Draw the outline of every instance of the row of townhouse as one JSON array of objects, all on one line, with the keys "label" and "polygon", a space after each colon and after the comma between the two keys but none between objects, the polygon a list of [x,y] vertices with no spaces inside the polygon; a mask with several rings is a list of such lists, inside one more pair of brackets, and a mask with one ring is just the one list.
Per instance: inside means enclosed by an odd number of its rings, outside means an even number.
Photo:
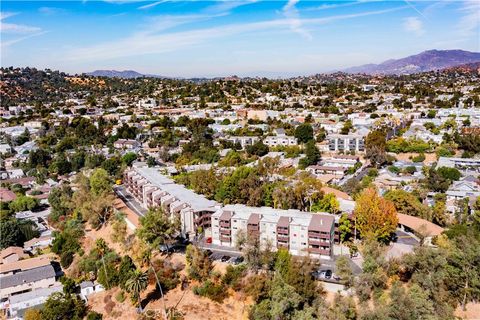
[{"label": "row of townhouse", "polygon": [[328,142],[328,147],[329,151],[336,151],[334,152],[343,151],[355,151],[360,152],[365,150],[365,134],[361,133],[353,133],[348,135],[338,134],[332,134],[328,135],[326,139]]},{"label": "row of townhouse", "polygon": [[184,237],[192,237],[202,230],[212,234],[212,243],[223,246],[234,247],[240,230],[258,238],[262,244],[270,243],[274,249],[283,247],[288,249],[294,255],[309,255],[326,258],[331,257],[333,253],[333,243],[337,240],[335,216],[327,214],[315,214],[303,212],[296,210],[283,210],[266,207],[257,208],[240,205],[232,205],[222,206],[218,203],[195,193],[160,173],[157,168],[151,168],[140,166],[135,167],[125,172],[124,179],[124,184],[129,192],[146,207],[161,207],[164,211],[173,216],[179,216],[181,221],[181,232]]},{"label": "row of townhouse", "polygon": [[204,230],[211,227],[211,215],[219,209],[219,204],[202,196],[197,194],[181,185],[176,184],[174,181],[161,174],[158,169],[145,167],[137,167],[127,171],[124,176],[124,184],[128,191],[147,208],[160,207],[166,212],[171,215],[179,216],[181,220],[181,231],[183,236],[188,236],[195,235],[200,228]]},{"label": "row of townhouse", "polygon": [[270,244],[273,249],[286,248],[294,255],[308,255],[319,258],[330,258],[333,254],[333,245],[335,237],[335,216],[327,214],[302,212],[298,210],[284,210],[267,207],[251,207],[238,204],[225,206],[212,215],[212,244],[234,247],[241,233],[245,232],[251,236],[258,238],[261,245]]},{"label": "row of townhouse", "polygon": [[[267,136],[263,139],[263,143],[269,147],[282,146],[294,146],[298,145],[298,139],[293,136],[279,135],[281,136]],[[235,144],[240,144],[242,148],[246,148],[248,146],[252,145],[262,139],[258,136],[231,136],[225,139]]]}]

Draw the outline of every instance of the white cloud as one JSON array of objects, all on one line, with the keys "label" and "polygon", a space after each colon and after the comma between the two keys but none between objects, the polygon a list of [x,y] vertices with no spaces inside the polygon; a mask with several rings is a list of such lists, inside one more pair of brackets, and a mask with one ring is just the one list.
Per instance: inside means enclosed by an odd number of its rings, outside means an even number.
[{"label": "white cloud", "polygon": [[168,2],[168,0],[161,0],[163,1],[158,1],[151,3],[138,7],[138,9],[143,10],[149,9],[156,6],[166,2]]},{"label": "white cloud", "polygon": [[466,37],[477,36],[477,41],[480,36],[480,1],[476,0],[463,1],[464,2],[460,10],[463,14],[463,15],[458,24],[457,27],[458,34],[462,37]]},{"label": "white cloud", "polygon": [[17,15],[17,13],[7,12],[0,14],[0,31],[1,33],[5,33],[22,34],[37,33],[41,31],[41,28],[26,25],[9,23],[5,23],[4,20],[13,16]]},{"label": "white cloud", "polygon": [[[165,27],[165,25],[155,27],[154,23],[140,31],[122,39],[85,47],[72,49],[63,55],[69,61],[100,61],[118,58],[151,54],[157,54],[169,52],[173,52],[217,39],[247,33],[271,30],[288,30],[292,28],[292,23],[291,19],[285,18],[280,19],[270,20],[250,23],[223,25],[211,28],[197,29],[158,34],[158,31]],[[351,14],[340,15],[318,18],[302,19],[298,18],[299,25],[316,25],[327,24],[335,21],[344,20],[373,15],[378,15],[407,8],[407,6],[388,9]]]},{"label": "white cloud", "polygon": [[423,27],[423,22],[417,17],[408,17],[404,19],[403,28],[408,32],[414,33],[417,36],[422,36],[425,32],[425,31]]},{"label": "white cloud", "polygon": [[283,7],[283,13],[286,19],[288,20],[290,27],[291,30],[299,34],[306,39],[310,40],[313,38],[311,34],[305,29],[303,28],[301,19],[298,11],[296,7],[294,6],[300,1],[298,0],[288,0],[287,4]]},{"label": "white cloud", "polygon": [[40,7],[38,10],[41,14],[50,16],[51,15],[59,14],[64,12],[64,9],[53,7]]}]

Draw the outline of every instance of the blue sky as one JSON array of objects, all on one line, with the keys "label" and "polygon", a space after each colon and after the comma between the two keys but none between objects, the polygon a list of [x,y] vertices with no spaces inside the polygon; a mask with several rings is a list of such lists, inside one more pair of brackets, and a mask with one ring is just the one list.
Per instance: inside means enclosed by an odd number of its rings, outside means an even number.
[{"label": "blue sky", "polygon": [[72,73],[88,72],[97,69],[135,70],[144,73],[185,77],[204,76],[249,75],[286,76],[314,74],[366,63],[378,63],[391,58],[398,58],[430,49],[461,49],[480,52],[480,0],[462,1],[382,1],[368,0],[346,1],[253,1],[179,1],[173,0],[153,1],[119,0],[97,1],[2,1],[0,22],[1,40],[1,66],[28,66],[54,69]]}]

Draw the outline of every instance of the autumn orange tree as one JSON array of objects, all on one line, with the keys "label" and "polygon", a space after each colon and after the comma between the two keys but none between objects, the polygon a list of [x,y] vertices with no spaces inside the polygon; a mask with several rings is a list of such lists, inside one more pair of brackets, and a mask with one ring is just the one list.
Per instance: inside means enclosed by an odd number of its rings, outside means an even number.
[{"label": "autumn orange tree", "polygon": [[397,213],[394,204],[390,201],[385,199],[378,195],[376,189],[372,188],[366,188],[360,195],[356,201],[355,211],[356,227],[359,231],[362,238],[366,238],[384,241],[388,240],[389,236],[395,231],[398,223]]}]

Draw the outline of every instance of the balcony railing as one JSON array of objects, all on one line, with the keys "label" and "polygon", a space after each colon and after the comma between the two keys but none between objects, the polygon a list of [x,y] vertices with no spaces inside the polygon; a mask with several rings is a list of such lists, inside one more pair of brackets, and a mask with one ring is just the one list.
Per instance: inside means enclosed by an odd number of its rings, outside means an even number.
[{"label": "balcony railing", "polygon": [[314,248],[312,247],[308,248],[308,250],[310,253],[316,254],[327,255],[329,256],[330,254],[330,250],[328,250],[320,248]]}]

